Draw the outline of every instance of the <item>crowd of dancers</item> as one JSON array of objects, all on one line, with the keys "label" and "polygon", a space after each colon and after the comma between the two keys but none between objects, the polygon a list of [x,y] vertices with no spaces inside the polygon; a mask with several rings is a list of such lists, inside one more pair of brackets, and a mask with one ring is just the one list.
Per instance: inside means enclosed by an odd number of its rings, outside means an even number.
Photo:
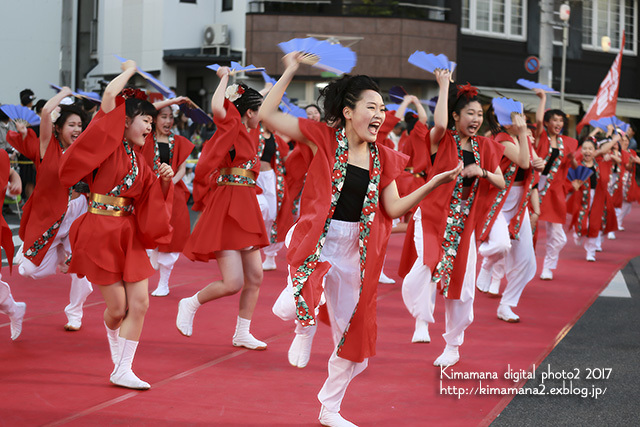
[{"label": "crowd of dancers", "polygon": [[[513,311],[537,269],[534,249],[539,227],[546,227],[546,249],[540,279],[551,280],[566,241],[565,223],[577,244],[584,244],[587,261],[594,261],[604,238],[614,239],[633,203],[640,198],[634,167],[640,160],[629,147],[629,135],[614,127],[590,133],[581,143],[567,135],[567,118],[561,110],[545,110],[546,93],[536,88],[540,101],[534,123],[528,124],[525,114],[512,113],[512,124],[504,126],[481,104],[475,86],[451,84],[449,70],[435,70],[439,92],[430,129],[427,113],[417,97],[407,94],[394,111],[388,111],[376,82],[365,75],[343,76],[322,88],[319,105],[308,106],[308,118],[297,118],[278,109],[285,92],[304,58],[294,51],[283,58],[285,70],[276,84],[259,92],[242,83],[229,85],[230,68],[218,67],[219,84],[210,103],[217,132],[205,144],[195,169],[192,210],[201,212],[192,232],[187,202],[191,196],[182,179],[194,144],[173,132],[173,105],[191,102],[182,96],[150,104],[141,90],[125,87],[137,70],[134,61],[123,62],[122,72],[106,87],[99,110],[90,121],[82,108],[62,102],[73,93],[65,87],[43,106],[39,135],[19,121],[7,135],[8,142],[36,165],[37,185],[24,208],[19,234],[24,243],[14,260],[21,275],[37,279],[63,271],[71,277],[70,303],[65,309],[68,331],[81,329],[83,302],[96,286],[105,300],[104,322],[113,366],[109,382],[122,387],[145,390],[151,387],[131,370],[149,303],[148,278],[159,269],[160,281],[151,296],[168,296],[171,271],[181,253],[194,262],[216,259],[222,278],[179,302],[176,325],[181,335],[192,336],[194,317],[203,304],[241,292],[233,345],[263,351],[268,346],[249,332],[265,270],[276,270],[276,255],[286,246],[288,279],[272,310],[280,319],[295,323],[295,335],[288,352],[289,364],[303,369],[308,363],[319,318],[328,319],[335,347],[328,361],[328,376],[319,393],[321,424],[331,426],[354,426],[340,415],[340,406],[350,381],[366,368],[376,344],[376,294],[391,231],[407,231],[401,258],[402,298],[415,323],[411,343],[431,342],[429,330],[438,293],[443,295],[446,314],[445,348],[432,364],[445,367],[458,363],[466,329],[472,322],[475,291],[499,295],[503,276],[507,281],[497,308],[497,318],[514,324],[520,317]],[[13,301],[8,283],[0,282],[0,309],[10,317],[12,340],[20,336],[26,304]],[[19,194],[22,185],[5,152],[0,150],[0,187]],[[10,262],[14,258],[11,232],[3,219],[1,241]],[[587,179],[567,179],[570,170],[582,165],[591,171]],[[407,124],[399,140],[393,131],[404,118]],[[483,258],[476,278],[478,254]]]}]

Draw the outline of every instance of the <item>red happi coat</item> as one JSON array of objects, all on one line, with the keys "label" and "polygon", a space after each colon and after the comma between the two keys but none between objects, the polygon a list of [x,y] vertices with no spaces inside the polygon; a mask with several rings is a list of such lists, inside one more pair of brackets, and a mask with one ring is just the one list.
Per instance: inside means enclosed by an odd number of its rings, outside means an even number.
[{"label": "red happi coat", "polygon": [[[557,223],[564,224],[566,219],[566,199],[568,187],[566,186],[568,169],[571,167],[571,160],[570,155],[576,151],[578,147],[578,142],[574,139],[563,135],[561,136],[564,146],[564,156],[560,165],[545,195],[541,197],[540,210],[542,210],[538,221],[547,221],[553,223]],[[547,133],[543,130],[536,151],[538,156],[544,160],[551,151],[550,141]],[[538,191],[542,191],[539,185]],[[552,175],[551,171],[548,176]]]},{"label": "red happi coat", "polygon": [[[173,229],[173,236],[170,243],[165,245],[159,245],[158,252],[182,252],[190,233],[191,228],[189,212],[187,202],[190,196],[190,192],[181,179],[174,187],[174,192],[171,221],[170,222]],[[188,139],[179,135],[174,135],[174,144],[171,165],[174,175],[187,159],[193,150],[194,146]],[[153,169],[155,164],[156,146],[153,132],[147,136],[144,146],[134,148],[144,157],[146,162]]]},{"label": "red happi coat", "polygon": [[[492,227],[508,196],[510,190],[514,184],[515,177],[521,168],[519,167],[507,157],[503,156],[500,162],[500,168],[505,179],[506,188],[503,191],[491,185],[488,193],[483,195],[480,203],[482,203],[482,210],[487,212],[486,216],[483,220],[479,221],[476,231],[477,240],[484,242],[488,239]],[[520,225],[522,222],[522,217],[529,202],[529,190],[534,179],[534,173],[533,168],[529,167],[525,171],[523,186],[525,190],[522,195],[523,199],[518,202],[519,210],[519,214],[513,216],[509,224],[509,230],[512,240],[519,232]],[[495,135],[493,140],[498,143],[507,142],[515,145],[520,142],[515,141],[511,135],[503,131]],[[529,142],[530,155],[533,148]]]},{"label": "red happi coat", "polygon": [[[451,200],[456,183],[453,181],[439,186],[420,202],[419,206],[422,214],[422,219],[424,250],[424,264],[433,272],[444,255],[444,251],[442,247]],[[447,298],[452,299],[460,299],[465,272],[471,236],[480,223],[487,215],[487,205],[481,201],[489,192],[491,185],[486,179],[477,178],[479,182],[476,196],[467,218],[451,274]],[[456,144],[451,130],[447,130],[439,145],[436,160],[432,168],[428,171],[427,182],[435,175],[455,168],[459,162]],[[497,169],[505,147],[488,138],[477,135],[481,167],[492,172]],[[399,274],[403,277],[410,271],[417,257],[413,238],[415,223],[412,218],[409,224],[406,234],[399,270]],[[430,155],[430,140],[427,134],[426,145]]]},{"label": "red happi coat", "polygon": [[295,141],[295,145],[285,160],[286,177],[285,178],[288,195],[286,207],[284,204],[282,209],[286,209],[292,212],[292,218],[297,212],[295,206],[296,201],[300,197],[304,184],[309,165],[313,158],[313,153],[308,145]]},{"label": "red happi coat", "polygon": [[[161,244],[168,244],[172,236],[170,221],[173,196],[173,183],[165,196],[162,191],[161,180],[157,178],[142,156],[135,155],[139,173],[129,188],[121,192],[120,197],[133,198],[134,214],[120,217],[100,215],[87,212],[75,221],[69,234],[73,255],[69,271],[82,277],[86,276],[93,284],[109,285],[119,281],[137,282],[152,276],[155,271],[151,265],[145,249],[154,248]],[[82,179],[87,183],[92,193],[105,195],[121,183],[131,171],[131,161],[123,143],[125,120],[125,103],[118,99],[116,109],[106,114],[100,110],[87,128],[64,154],[61,159],[59,173],[61,185],[70,186]]]},{"label": "red happi coat", "polygon": [[392,140],[388,136],[389,134],[400,121],[400,119],[395,116],[395,111],[385,111],[385,119],[378,132],[376,139],[376,144],[385,146],[392,149],[395,149],[395,145]]},{"label": "red happi coat", "polygon": [[[225,250],[239,250],[249,247],[263,247],[269,244],[268,237],[257,198],[257,187],[234,185],[217,185],[215,178],[221,168],[241,167],[249,162],[254,164],[249,168],[258,176],[260,169],[260,163],[257,154],[260,129],[254,129],[249,133],[242,122],[237,108],[225,98],[224,105],[226,112],[224,119],[213,117],[217,128],[211,139],[207,142],[196,167],[194,183],[198,183],[201,188],[209,184],[208,196],[195,201],[204,203],[204,209],[185,246],[183,252],[189,259],[207,262],[215,257],[215,252]],[[235,148],[235,156],[232,161],[229,151]],[[194,199],[196,193],[194,184]]]},{"label": "red happi coat", "polygon": [[[300,118],[298,123],[304,135],[319,148],[309,166],[308,175],[301,197],[301,215],[294,230],[287,253],[287,258],[291,274],[295,273],[309,255],[314,253],[318,242],[323,232],[326,219],[331,206],[332,192],[332,176],[338,144],[336,140],[336,130],[322,123]],[[379,203],[374,219],[366,247],[366,257],[364,271],[364,281],[356,311],[347,330],[344,343],[337,351],[340,357],[356,362],[375,355],[375,344],[377,335],[376,314],[377,286],[391,229],[391,220]],[[404,168],[407,160],[406,156],[383,145],[378,145],[381,168],[380,192],[398,177]],[[331,267],[330,262],[319,262],[302,289],[302,296],[312,310],[318,306],[323,289],[322,280]]]},{"label": "red happi coat", "polygon": [[[405,170],[397,180],[398,190],[401,197],[406,196],[427,182],[427,174],[432,165],[426,141],[429,130],[427,126],[420,122],[416,122],[415,126],[409,134],[403,133],[400,144],[400,151],[409,156],[409,161]],[[410,211],[415,212],[417,207]]]},{"label": "red happi coat", "polygon": [[[567,211],[572,215],[569,227],[578,233],[580,227],[582,231],[579,235],[593,238],[597,237],[601,231],[605,233],[618,230],[617,220],[613,203],[613,199],[608,190],[609,181],[612,165],[611,161],[604,161],[601,155],[594,160],[599,165],[599,177],[592,202],[591,199],[590,191],[587,191],[586,202],[586,206],[582,206],[583,202],[583,189],[590,189],[590,178],[585,181],[578,191],[574,191],[572,186],[567,203]],[[576,156],[577,163],[580,165],[584,157],[580,151]]]},{"label": "red happi coat", "polygon": [[58,172],[60,161],[63,151],[57,138],[53,134],[44,156],[40,158],[40,141],[33,130],[29,129],[25,140],[18,132],[8,131],[7,141],[17,150],[26,157],[33,161],[37,174],[35,190],[25,204],[21,220],[19,235],[23,242],[22,251],[26,258],[39,267],[56,236],[61,222],[68,208],[69,196],[69,186],[64,186],[58,178]]},{"label": "red happi coat", "polygon": [[[14,250],[13,234],[4,217],[0,216],[0,246],[4,249],[10,269],[10,273],[12,271]],[[6,151],[4,150],[0,150],[0,192],[1,190],[3,195],[6,191],[10,174],[10,160]]]},{"label": "red happi coat", "polygon": [[631,161],[632,158],[639,158],[636,152],[632,150],[621,150],[622,161],[620,165],[620,169],[617,188],[613,195],[614,206],[618,208],[622,206],[622,202],[632,203],[640,201],[640,189],[637,184],[636,179],[636,163]]}]

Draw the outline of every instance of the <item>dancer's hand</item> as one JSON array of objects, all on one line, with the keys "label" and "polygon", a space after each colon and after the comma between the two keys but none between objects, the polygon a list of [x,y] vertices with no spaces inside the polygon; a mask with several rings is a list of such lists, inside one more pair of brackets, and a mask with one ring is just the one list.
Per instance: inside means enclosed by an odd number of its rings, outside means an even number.
[{"label": "dancer's hand", "polygon": [[575,191],[578,191],[581,186],[583,185],[584,181],[578,180],[576,179],[571,182],[571,183]]},{"label": "dancer's hand", "polygon": [[464,167],[462,170],[461,175],[466,178],[478,177],[484,177],[485,173],[483,169],[479,166],[477,164],[473,163]]},{"label": "dancer's hand", "polygon": [[514,134],[519,135],[523,132],[525,132],[527,128],[526,119],[524,115],[524,114],[512,112],[511,114],[513,130]]},{"label": "dancer's hand", "polygon": [[173,178],[174,174],[172,168],[168,164],[164,163],[162,163],[159,168],[158,171],[160,177],[163,181],[168,182]]},{"label": "dancer's hand", "polygon": [[284,56],[282,60],[284,65],[286,69],[290,69],[295,72],[299,67],[300,62],[303,60],[303,56],[301,52],[291,52]]},{"label": "dancer's hand", "polygon": [[434,74],[436,78],[436,80],[439,86],[444,86],[444,85],[448,86],[450,82],[451,74],[449,70],[443,69],[434,69]]},{"label": "dancer's hand", "polygon": [[128,60],[121,64],[121,67],[122,71],[126,71],[130,69],[136,69],[137,67],[137,65],[135,61],[131,60]]},{"label": "dancer's hand", "polygon": [[461,160],[454,169],[437,174],[433,178],[438,186],[439,185],[453,181],[457,179],[458,175],[462,172],[464,165]]},{"label": "dancer's hand", "polygon": [[27,136],[28,129],[24,122],[20,120],[14,120],[14,123],[16,127],[17,132],[21,135],[23,140],[25,140]]},{"label": "dancer's hand", "polygon": [[542,171],[544,168],[545,164],[543,159],[539,157],[533,158],[531,163],[533,167],[536,171]]}]

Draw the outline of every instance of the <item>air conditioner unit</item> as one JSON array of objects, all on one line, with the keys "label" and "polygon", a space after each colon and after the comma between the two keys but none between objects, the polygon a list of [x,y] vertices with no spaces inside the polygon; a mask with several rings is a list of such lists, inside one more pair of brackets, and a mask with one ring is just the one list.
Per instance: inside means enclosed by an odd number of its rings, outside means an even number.
[{"label": "air conditioner unit", "polygon": [[227,24],[213,24],[205,27],[203,37],[203,47],[211,47],[229,45],[229,35],[228,28]]}]

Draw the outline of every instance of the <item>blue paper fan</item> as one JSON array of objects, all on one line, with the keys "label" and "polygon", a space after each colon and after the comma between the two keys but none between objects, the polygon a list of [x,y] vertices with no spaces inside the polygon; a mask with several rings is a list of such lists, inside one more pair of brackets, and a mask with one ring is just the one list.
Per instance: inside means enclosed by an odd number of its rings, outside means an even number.
[{"label": "blue paper fan", "polygon": [[608,117],[603,117],[596,120],[591,120],[589,123],[592,127],[599,128],[606,132],[609,125],[613,125],[616,128],[620,128],[624,133],[629,129],[629,124],[619,119],[615,116],[610,116]]},{"label": "blue paper fan", "polygon": [[189,106],[188,104],[184,103],[179,105],[179,107],[183,114],[190,118],[193,122],[201,124],[205,124],[212,123],[213,119],[203,110],[199,107],[194,105],[195,106]]},{"label": "blue paper fan", "polygon": [[622,131],[626,133],[630,125],[614,116],[615,121],[614,126],[621,129]]},{"label": "blue paper fan", "polygon": [[348,73],[356,66],[356,54],[350,49],[339,44],[332,44],[327,41],[321,41],[309,36],[309,38],[295,38],[286,42],[279,43],[278,45],[282,51],[286,54],[293,52],[299,52],[303,54],[302,62],[312,66],[318,68],[338,74],[338,75]]},{"label": "blue paper fan", "polygon": [[[390,104],[386,104],[385,106],[388,111],[397,111],[400,106],[400,104],[394,103]],[[417,115],[417,112],[414,110],[406,107],[405,114],[409,112]]]},{"label": "blue paper fan", "polygon": [[[173,98],[177,95],[173,91],[152,75],[146,72],[139,67],[136,67],[136,71],[149,82],[150,85],[152,86],[166,98]],[[114,55],[119,61],[123,63],[128,60],[118,55]]]},{"label": "blue paper fan", "polygon": [[513,124],[511,116],[513,112],[519,113],[523,113],[523,105],[522,103],[509,98],[499,97],[501,98],[493,98],[492,102],[493,108],[497,118],[500,125],[505,126]]},{"label": "blue paper fan", "polygon": [[[49,86],[57,92],[60,92],[62,89],[62,87],[56,85],[51,83],[49,83]],[[71,96],[77,97],[81,97],[83,96],[76,92],[74,92],[72,90]]]},{"label": "blue paper fan", "polygon": [[292,103],[288,97],[283,96],[282,101],[279,107],[282,112],[289,114],[295,117],[302,118],[307,118],[306,110]]},{"label": "blue paper fan", "polygon": [[550,87],[540,83],[538,83],[524,79],[520,78],[522,79],[518,79],[516,83],[524,87],[532,90],[538,88],[551,93],[557,93],[559,92]]},{"label": "blue paper fan", "polygon": [[36,126],[40,124],[40,118],[37,114],[27,107],[20,105],[2,105],[0,108],[10,119],[15,120],[23,121],[27,123],[32,126]]},{"label": "blue paper fan", "polygon": [[101,97],[98,93],[94,92],[85,92],[80,90],[76,90],[77,94],[78,95],[95,103],[101,104]]},{"label": "blue paper fan", "polygon": [[[230,75],[232,75],[241,72],[252,72],[263,71],[266,69],[263,67],[257,67],[252,64],[245,67],[238,63],[233,61],[231,61],[229,66],[230,70]],[[221,66],[218,64],[213,64],[206,67],[216,72]]]},{"label": "blue paper fan", "polygon": [[277,80],[269,76],[265,71],[261,71],[261,74],[265,82],[266,83],[270,83],[273,85],[277,84]]},{"label": "blue paper fan", "polygon": [[593,174],[593,170],[580,164],[577,168],[570,168],[567,174],[567,179],[570,181],[578,180],[583,182],[587,180]]},{"label": "blue paper fan", "polygon": [[437,69],[449,70],[451,74],[455,69],[457,64],[451,61],[443,54],[436,55],[417,50],[408,58],[408,62],[422,69],[432,73]]},{"label": "blue paper fan", "polygon": [[404,98],[407,94],[406,90],[403,87],[399,86],[394,86],[389,89],[389,95],[392,101],[401,102],[405,99]]}]

